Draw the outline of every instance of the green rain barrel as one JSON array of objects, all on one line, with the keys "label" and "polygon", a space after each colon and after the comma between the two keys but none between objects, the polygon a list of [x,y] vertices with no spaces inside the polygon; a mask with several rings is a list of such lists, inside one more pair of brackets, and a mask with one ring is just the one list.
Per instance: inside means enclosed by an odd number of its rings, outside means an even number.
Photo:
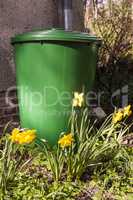
[{"label": "green rain barrel", "polygon": [[16,75],[18,90],[19,107],[21,126],[24,128],[33,128],[37,130],[38,138],[45,138],[52,145],[56,144],[60,133],[67,131],[67,127],[71,106],[74,91],[81,92],[84,88],[86,92],[90,90],[94,81],[97,58],[98,48],[101,40],[95,36],[92,36],[86,33],[66,31],[59,29],[49,29],[51,30],[35,31],[17,35],[11,39],[14,46],[15,52]]}]

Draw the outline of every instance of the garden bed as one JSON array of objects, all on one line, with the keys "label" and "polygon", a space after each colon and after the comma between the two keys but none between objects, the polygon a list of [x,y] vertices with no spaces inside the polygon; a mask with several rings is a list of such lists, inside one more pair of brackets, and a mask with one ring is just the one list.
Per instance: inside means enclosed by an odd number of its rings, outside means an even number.
[{"label": "garden bed", "polygon": [[84,106],[84,102],[83,95],[78,94],[73,100],[72,111],[69,122],[68,131],[61,134],[56,146],[52,148],[45,139],[39,139],[39,144],[36,142],[37,134],[36,130],[14,128],[11,133],[7,133],[7,126],[4,130],[0,142],[0,199],[5,200],[9,199],[16,200],[39,200],[50,200],[55,199],[64,200],[87,200],[91,199],[98,200],[113,200],[118,199],[128,200],[133,199],[133,179],[132,175],[133,169],[133,148],[125,142],[127,140],[133,135],[129,133],[132,125],[128,124],[127,118],[129,118],[132,114],[131,106],[119,109],[105,119],[99,128],[96,127],[96,122],[89,119],[89,113],[88,108]]}]

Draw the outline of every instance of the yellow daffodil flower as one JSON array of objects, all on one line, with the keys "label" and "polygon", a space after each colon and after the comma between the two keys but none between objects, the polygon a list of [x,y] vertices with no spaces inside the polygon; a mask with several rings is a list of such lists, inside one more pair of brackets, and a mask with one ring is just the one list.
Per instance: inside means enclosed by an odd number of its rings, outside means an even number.
[{"label": "yellow daffodil flower", "polygon": [[132,113],[131,109],[131,105],[129,105],[123,108],[124,117],[128,116],[129,117]]},{"label": "yellow daffodil flower", "polygon": [[61,147],[62,148],[68,147],[71,146],[74,140],[73,138],[73,134],[71,133],[67,135],[65,135],[61,138],[59,139],[58,143]]},{"label": "yellow daffodil flower", "polygon": [[18,142],[20,134],[20,130],[18,128],[14,128],[12,131],[11,135],[9,137],[12,141],[13,142]]},{"label": "yellow daffodil flower", "polygon": [[36,137],[36,130],[23,130],[23,131],[17,128],[14,128],[12,132],[11,133],[10,137],[8,138],[10,138],[12,142],[20,144],[28,144],[32,142]]},{"label": "yellow daffodil flower", "polygon": [[112,121],[114,124],[121,121],[123,118],[123,111],[121,110],[117,110],[119,111],[114,113]]},{"label": "yellow daffodil flower", "polygon": [[83,105],[84,99],[83,98],[84,94],[82,93],[74,92],[73,106],[74,107],[78,107],[76,106],[81,107]]},{"label": "yellow daffodil flower", "polygon": [[132,114],[131,105],[129,105],[121,109],[117,109],[119,110],[115,112],[113,116],[112,122],[115,124],[115,123],[119,122],[126,117],[128,117]]}]

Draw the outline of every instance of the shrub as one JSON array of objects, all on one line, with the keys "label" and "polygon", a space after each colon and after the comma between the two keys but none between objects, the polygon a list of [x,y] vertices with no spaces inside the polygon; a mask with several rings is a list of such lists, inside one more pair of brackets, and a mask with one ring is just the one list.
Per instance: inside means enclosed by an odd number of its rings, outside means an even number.
[{"label": "shrub", "polygon": [[[109,113],[113,112],[113,108],[110,101],[113,93],[118,89],[120,89],[126,85],[130,84],[129,79],[130,74],[128,73],[128,69],[132,67],[133,61],[132,35],[132,10],[131,2],[126,0],[117,0],[119,1],[111,0],[107,0],[106,2],[100,5],[93,1],[92,13],[93,13],[91,21],[92,25],[93,32],[102,39],[103,42],[99,52],[99,59],[97,71],[96,76],[96,81],[95,90],[104,92],[105,94],[101,102],[104,109]],[[121,94],[113,96],[113,102],[115,106],[119,107],[123,106],[122,103]],[[132,91],[130,89],[130,94]]]}]

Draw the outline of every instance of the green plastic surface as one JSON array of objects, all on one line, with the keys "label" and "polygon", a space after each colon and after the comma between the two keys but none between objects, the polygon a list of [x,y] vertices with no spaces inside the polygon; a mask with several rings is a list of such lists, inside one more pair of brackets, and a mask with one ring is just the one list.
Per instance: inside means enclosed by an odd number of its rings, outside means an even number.
[{"label": "green plastic surface", "polygon": [[52,28],[54,29],[50,29],[42,31],[34,31],[17,35],[16,36],[12,38],[12,43],[20,42],[33,41],[45,41],[49,40],[54,41],[64,41],[83,42],[87,42],[87,43],[91,41],[96,42],[101,42],[101,39],[96,37],[96,36],[89,35],[88,33],[78,32],[65,31],[62,29],[56,29]]},{"label": "green plastic surface", "polygon": [[69,131],[67,128],[69,116],[71,109],[71,103],[73,96],[74,91],[82,92],[82,89],[85,88],[86,92],[90,90],[94,81],[96,64],[97,60],[97,56],[98,46],[96,42],[86,43],[65,41],[63,42],[61,38],[61,41],[48,41],[44,43],[34,41],[19,43],[18,42],[14,43],[15,53],[15,57],[17,76],[18,93],[19,101],[19,108],[20,114],[21,126],[25,128],[34,128],[37,130],[39,138],[45,138],[52,145],[56,144],[60,133],[65,131]]}]

